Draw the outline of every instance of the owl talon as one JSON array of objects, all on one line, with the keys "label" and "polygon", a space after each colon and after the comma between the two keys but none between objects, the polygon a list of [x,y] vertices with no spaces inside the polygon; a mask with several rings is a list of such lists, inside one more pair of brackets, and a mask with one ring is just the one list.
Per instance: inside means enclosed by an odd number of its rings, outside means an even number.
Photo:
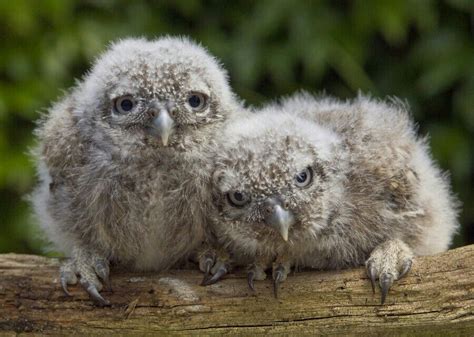
[{"label": "owl talon", "polygon": [[381,278],[380,277],[381,293],[381,304],[383,305],[385,302],[388,292],[394,281],[394,277],[392,274],[388,273],[389,274],[383,274]]},{"label": "owl talon", "polygon": [[213,248],[208,248],[201,253],[199,259],[199,267],[201,271],[205,273],[202,281],[200,286],[205,286],[213,284],[220,280],[223,276],[229,272],[230,266],[228,255],[225,251],[217,250]]},{"label": "owl talon", "polygon": [[274,297],[278,299],[278,292],[280,283],[281,283],[286,280],[287,276],[291,269],[291,266],[289,262],[285,260],[280,260],[278,261],[273,263],[273,273],[272,271],[273,279],[273,287]]},{"label": "owl talon", "polygon": [[413,259],[413,254],[410,248],[402,241],[398,239],[395,239],[384,242],[375,248],[366,262],[366,270],[371,282],[373,292],[375,289],[375,280],[379,279],[379,283],[381,290],[381,304],[385,303],[389,291],[396,280],[398,280],[407,274],[411,268]]},{"label": "owl talon", "polygon": [[248,284],[249,288],[253,291],[255,291],[254,283],[255,277],[255,272],[253,271],[249,271],[247,277]]},{"label": "owl talon", "polygon": [[202,280],[200,285],[203,286],[207,285],[206,282],[212,277],[211,275],[211,271],[213,266],[215,262],[215,260],[213,257],[207,256],[208,257],[204,257],[202,261],[200,261],[200,267],[203,272],[204,272],[204,276]]},{"label": "owl talon", "polygon": [[370,279],[371,283],[372,290],[373,294],[375,294],[376,276],[376,270],[374,264],[372,260],[369,260],[367,263],[367,268],[366,266],[367,273]]},{"label": "owl talon", "polygon": [[279,266],[275,271],[274,276],[273,289],[275,299],[276,298],[278,298],[278,291],[280,283],[284,280],[285,276],[285,270],[283,266]]},{"label": "owl talon", "polygon": [[72,296],[68,290],[68,285],[77,283],[77,278],[75,274],[75,268],[74,261],[70,259],[65,262],[60,268],[60,282],[63,292],[68,296]]},{"label": "owl talon", "polygon": [[97,258],[95,258],[93,262],[94,269],[96,273],[104,282],[109,280],[109,273],[110,271],[108,263],[105,259]]},{"label": "owl talon", "polygon": [[202,282],[201,285],[206,286],[211,285],[215,283],[221,279],[228,271],[228,269],[225,264],[224,264],[220,266],[215,273],[211,278],[207,278],[205,277]]},{"label": "owl talon", "polygon": [[217,256],[217,252],[215,249],[207,247],[203,247],[198,253],[198,258],[199,268],[204,274],[203,281],[202,279],[201,285],[204,285],[205,280],[211,277],[212,271],[213,266],[216,264]]},{"label": "owl talon", "polygon": [[209,281],[212,277],[213,276],[209,273],[206,273],[203,278],[200,284],[201,286],[205,286],[209,285],[208,283]]},{"label": "owl talon", "polygon": [[76,284],[79,276],[81,284],[95,304],[101,306],[108,306],[111,304],[98,293],[102,288],[102,284],[99,280],[99,277],[108,289],[112,292],[112,290],[109,278],[109,264],[108,260],[100,257],[100,256],[79,248],[78,248],[73,251],[73,257],[67,260],[60,268],[60,282],[63,292],[68,296],[72,296],[68,289],[68,285]]},{"label": "owl talon", "polygon": [[254,284],[255,280],[262,280],[266,279],[267,276],[265,272],[265,264],[264,264],[257,262],[248,266],[247,273],[247,281],[249,288],[253,291],[255,291],[255,286]]},{"label": "owl talon", "polygon": [[67,280],[65,276],[63,275],[60,276],[60,281],[62,288],[63,292],[68,296],[72,296],[68,290],[67,287],[68,283],[67,285]]},{"label": "owl talon", "polygon": [[408,260],[405,260],[402,266],[402,269],[398,278],[399,279],[405,276],[410,270],[412,266],[413,261],[410,259],[406,259]]},{"label": "owl talon", "polygon": [[88,281],[82,280],[81,279],[81,284],[87,292],[95,304],[102,307],[109,306],[111,306],[110,302],[103,298],[100,294],[97,288],[94,284],[89,283]]},{"label": "owl talon", "polygon": [[208,257],[204,263],[205,267],[205,274],[206,276],[210,275],[211,269],[215,262],[214,259]]}]

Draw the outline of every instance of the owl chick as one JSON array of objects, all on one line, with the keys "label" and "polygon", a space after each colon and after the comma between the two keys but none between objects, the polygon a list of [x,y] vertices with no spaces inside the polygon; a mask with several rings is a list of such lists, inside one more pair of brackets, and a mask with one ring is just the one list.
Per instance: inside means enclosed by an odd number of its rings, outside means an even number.
[{"label": "owl chick", "polygon": [[200,243],[204,234],[204,208],[189,201],[202,199],[208,192],[204,187],[211,160],[205,149],[212,140],[214,135],[228,115],[241,107],[229,87],[226,72],[206,50],[185,38],[164,37],[153,41],[142,39],[126,39],[112,45],[95,63],[92,69],[69,94],[51,108],[37,130],[38,146],[35,152],[40,183],[32,197],[34,208],[47,235],[57,248],[71,257],[61,268],[60,279],[64,291],[68,294],[67,285],[76,283],[79,275],[81,284],[95,302],[101,305],[109,304],[99,292],[109,279],[109,262],[116,262],[134,270],[161,270],[175,264]]},{"label": "owl chick", "polygon": [[232,122],[223,134],[225,138],[216,157],[216,170],[213,177],[216,210],[212,216],[212,230],[218,245],[227,249],[235,265],[248,265],[248,281],[250,288],[254,290],[254,280],[266,278],[265,269],[272,268],[275,296],[280,282],[284,281],[291,267],[296,266],[320,269],[338,269],[365,264],[374,292],[376,279],[380,282],[382,304],[393,282],[404,276],[411,267],[414,255],[434,254],[447,249],[458,226],[457,215],[457,203],[451,192],[448,180],[432,161],[426,141],[417,137],[415,127],[403,105],[397,102],[382,102],[360,97],[348,103],[328,98],[317,98],[302,94],[285,100],[279,105],[270,105],[248,118]]}]

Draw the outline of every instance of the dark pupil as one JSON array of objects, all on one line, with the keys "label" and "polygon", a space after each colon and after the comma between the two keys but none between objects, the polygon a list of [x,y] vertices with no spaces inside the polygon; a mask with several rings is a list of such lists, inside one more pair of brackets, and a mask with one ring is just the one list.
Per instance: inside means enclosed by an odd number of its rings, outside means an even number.
[{"label": "dark pupil", "polygon": [[298,183],[302,183],[306,181],[307,177],[307,173],[306,172],[302,172],[298,174],[296,178]]},{"label": "dark pupil", "polygon": [[200,106],[201,100],[197,95],[192,95],[189,99],[188,101],[191,107],[195,108]]},{"label": "dark pupil", "polygon": [[234,195],[235,200],[240,202],[243,201],[244,197],[243,199],[243,194],[239,192],[235,192]]},{"label": "dark pupil", "polygon": [[133,107],[133,102],[131,100],[127,99],[121,101],[120,105],[123,111],[130,111]]}]

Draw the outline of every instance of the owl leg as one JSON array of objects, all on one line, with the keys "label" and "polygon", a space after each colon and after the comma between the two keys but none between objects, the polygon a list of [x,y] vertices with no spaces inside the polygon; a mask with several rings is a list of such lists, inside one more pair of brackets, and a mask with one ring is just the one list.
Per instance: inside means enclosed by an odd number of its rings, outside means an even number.
[{"label": "owl leg", "polygon": [[403,241],[397,239],[386,241],[375,248],[366,262],[366,270],[371,282],[373,292],[375,293],[375,283],[378,278],[381,289],[381,304],[384,304],[388,292],[394,281],[398,280],[408,273],[411,268],[413,261],[413,252]]},{"label": "owl leg", "polygon": [[249,288],[253,291],[255,291],[254,284],[254,280],[265,280],[267,275],[266,276],[265,269],[265,265],[258,263],[254,263],[248,266],[248,270],[247,279]]},{"label": "owl leg", "polygon": [[205,274],[201,283],[201,285],[205,286],[213,284],[220,280],[220,279],[230,271],[231,267],[230,258],[228,254],[224,249],[220,249],[209,248],[201,254],[200,253],[199,264],[200,268]]},{"label": "owl leg", "polygon": [[277,259],[278,260],[273,263],[272,273],[273,281],[273,286],[274,294],[275,298],[278,298],[278,291],[280,283],[284,282],[286,280],[287,276],[291,269],[291,263],[288,261],[284,261]]},{"label": "owl leg", "polygon": [[103,287],[99,279],[100,278],[110,289],[109,276],[109,262],[105,259],[96,254],[90,253],[82,249],[75,249],[73,253],[73,257],[63,264],[60,269],[60,281],[64,291],[68,296],[70,294],[67,288],[68,284],[77,284],[77,276],[80,276],[80,283],[82,286],[88,293],[94,303],[100,306],[108,306],[111,304],[98,293]]}]

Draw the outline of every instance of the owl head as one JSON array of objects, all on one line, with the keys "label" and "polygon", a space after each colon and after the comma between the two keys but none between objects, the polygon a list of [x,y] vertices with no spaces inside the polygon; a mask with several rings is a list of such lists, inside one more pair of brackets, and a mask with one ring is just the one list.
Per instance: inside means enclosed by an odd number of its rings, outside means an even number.
[{"label": "owl head", "polygon": [[273,243],[297,242],[302,233],[306,236],[308,232],[315,235],[327,225],[332,199],[336,197],[342,181],[341,175],[340,158],[343,154],[341,141],[335,133],[318,125],[275,106],[230,125],[225,132],[225,140],[216,157],[216,170],[213,176],[215,202],[218,213],[212,221],[220,226],[218,235],[230,236],[234,240],[246,239],[247,245],[257,245],[265,241]]},{"label": "owl head", "polygon": [[182,147],[190,136],[225,118],[229,114],[237,108],[238,104],[229,86],[226,72],[213,57],[202,47],[185,38],[166,37],[150,41],[143,39],[126,39],[113,44],[102,56],[98,58],[89,74],[78,85],[73,94],[74,102],[73,113],[85,124],[92,124],[94,132],[99,128],[103,129],[113,142],[119,145],[123,143],[154,145],[158,147]]}]

